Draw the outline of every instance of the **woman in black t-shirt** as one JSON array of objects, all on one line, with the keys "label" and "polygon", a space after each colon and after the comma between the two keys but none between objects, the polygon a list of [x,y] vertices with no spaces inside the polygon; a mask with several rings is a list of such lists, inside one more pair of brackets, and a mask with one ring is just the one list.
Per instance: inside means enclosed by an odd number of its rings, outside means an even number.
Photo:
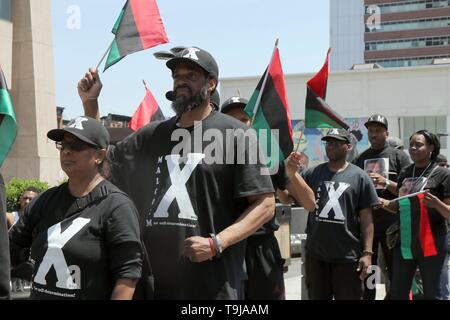
[{"label": "woman in black t-shirt", "polygon": [[133,297],[137,281],[141,277],[142,255],[137,211],[128,196],[102,177],[99,171],[105,158],[109,141],[109,135],[105,128],[94,119],[86,117],[78,117],[62,129],[51,130],[46,136],[55,141],[60,154],[61,167],[69,178],[68,182],[45,192],[31,202],[19,220],[10,231],[11,257],[14,266],[20,266],[28,257],[28,250],[32,267],[32,279],[31,299],[99,299],[127,300]]},{"label": "woman in black t-shirt", "polygon": [[426,189],[426,194],[410,198],[401,205],[384,200],[383,204],[400,213],[400,235],[394,251],[394,270],[392,288],[392,299],[408,299],[414,275],[418,266],[422,275],[425,299],[439,299],[439,285],[440,275],[447,251],[448,239],[445,222],[450,216],[450,172],[444,168],[439,167],[435,160],[440,150],[439,140],[436,135],[425,130],[421,130],[413,134],[410,138],[409,152],[414,163],[404,169],[401,173],[398,180],[398,190],[400,196],[416,193]]}]

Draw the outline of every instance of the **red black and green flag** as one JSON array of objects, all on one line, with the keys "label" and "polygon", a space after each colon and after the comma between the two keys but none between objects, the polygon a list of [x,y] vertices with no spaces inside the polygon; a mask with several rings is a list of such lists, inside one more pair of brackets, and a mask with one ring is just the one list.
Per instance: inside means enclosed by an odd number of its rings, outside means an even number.
[{"label": "red black and green flag", "polygon": [[129,128],[133,129],[135,131],[153,121],[165,120],[165,118],[150,90],[146,87],[146,94],[143,100],[138,108],[134,114],[129,124]]},{"label": "red black and green flag", "polygon": [[169,41],[167,37],[157,4],[155,0],[127,0],[113,28],[112,33],[115,34],[115,38],[111,46],[104,70],[118,62],[127,55],[165,43]]},{"label": "red black and green flag", "polygon": [[[271,168],[277,165],[289,156],[293,149],[292,130],[289,105],[285,88],[285,82],[278,48],[276,48],[273,55],[272,61],[259,82],[245,109],[245,111],[250,118],[254,119],[252,127],[256,130],[261,148],[268,162],[268,167]],[[262,140],[262,135],[267,138]],[[254,114],[256,110],[256,117]]]},{"label": "red black and green flag", "polygon": [[329,69],[329,60],[331,51],[329,49],[325,63],[321,70],[312,78],[307,83],[307,92],[305,116],[305,128],[341,128],[348,129],[349,127],[341,116],[331,109],[331,107],[326,102],[325,103]]},{"label": "red black and green flag", "polygon": [[421,257],[428,257],[437,255],[437,252],[434,239],[430,225],[428,209],[423,203],[424,194],[420,194],[420,195],[404,199],[399,201],[400,209],[400,238],[401,250],[403,258],[408,260]]},{"label": "red black and green flag", "polygon": [[13,107],[10,96],[8,90],[5,77],[0,66],[0,168],[3,163],[11,149],[14,143],[17,133],[17,127],[15,115]]}]

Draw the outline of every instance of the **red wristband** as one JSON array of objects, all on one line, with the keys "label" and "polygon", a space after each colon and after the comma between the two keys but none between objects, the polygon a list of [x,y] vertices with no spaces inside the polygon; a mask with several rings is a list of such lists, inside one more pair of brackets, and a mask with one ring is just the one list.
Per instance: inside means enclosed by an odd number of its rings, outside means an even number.
[{"label": "red wristband", "polygon": [[209,244],[214,258],[215,255],[216,257],[216,253],[214,245],[213,240],[212,238],[208,238]]}]

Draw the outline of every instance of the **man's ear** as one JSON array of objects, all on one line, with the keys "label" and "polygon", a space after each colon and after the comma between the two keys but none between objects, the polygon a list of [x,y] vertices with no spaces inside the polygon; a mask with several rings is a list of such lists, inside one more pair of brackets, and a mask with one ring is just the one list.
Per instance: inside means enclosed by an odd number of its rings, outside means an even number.
[{"label": "man's ear", "polygon": [[215,78],[209,77],[208,80],[208,90],[210,93],[211,94],[217,87],[217,80]]}]

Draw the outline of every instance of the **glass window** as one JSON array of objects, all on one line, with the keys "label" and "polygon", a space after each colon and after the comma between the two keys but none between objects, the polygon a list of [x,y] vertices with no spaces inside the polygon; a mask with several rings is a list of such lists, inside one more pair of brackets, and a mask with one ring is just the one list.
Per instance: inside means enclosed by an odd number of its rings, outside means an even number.
[{"label": "glass window", "polygon": [[0,0],[0,19],[6,20],[10,20],[11,18],[11,1],[9,0]]},{"label": "glass window", "polygon": [[450,1],[446,0],[417,0],[415,1],[405,1],[400,3],[396,3],[386,4],[379,5],[381,13],[391,13],[423,10],[435,8],[442,8],[450,6]]},{"label": "glass window", "polygon": [[442,18],[426,19],[406,21],[385,23],[381,24],[380,28],[376,29],[370,30],[366,28],[366,32],[385,32],[394,31],[409,30],[431,28],[435,28],[446,27],[450,25],[450,17],[444,17]]}]

